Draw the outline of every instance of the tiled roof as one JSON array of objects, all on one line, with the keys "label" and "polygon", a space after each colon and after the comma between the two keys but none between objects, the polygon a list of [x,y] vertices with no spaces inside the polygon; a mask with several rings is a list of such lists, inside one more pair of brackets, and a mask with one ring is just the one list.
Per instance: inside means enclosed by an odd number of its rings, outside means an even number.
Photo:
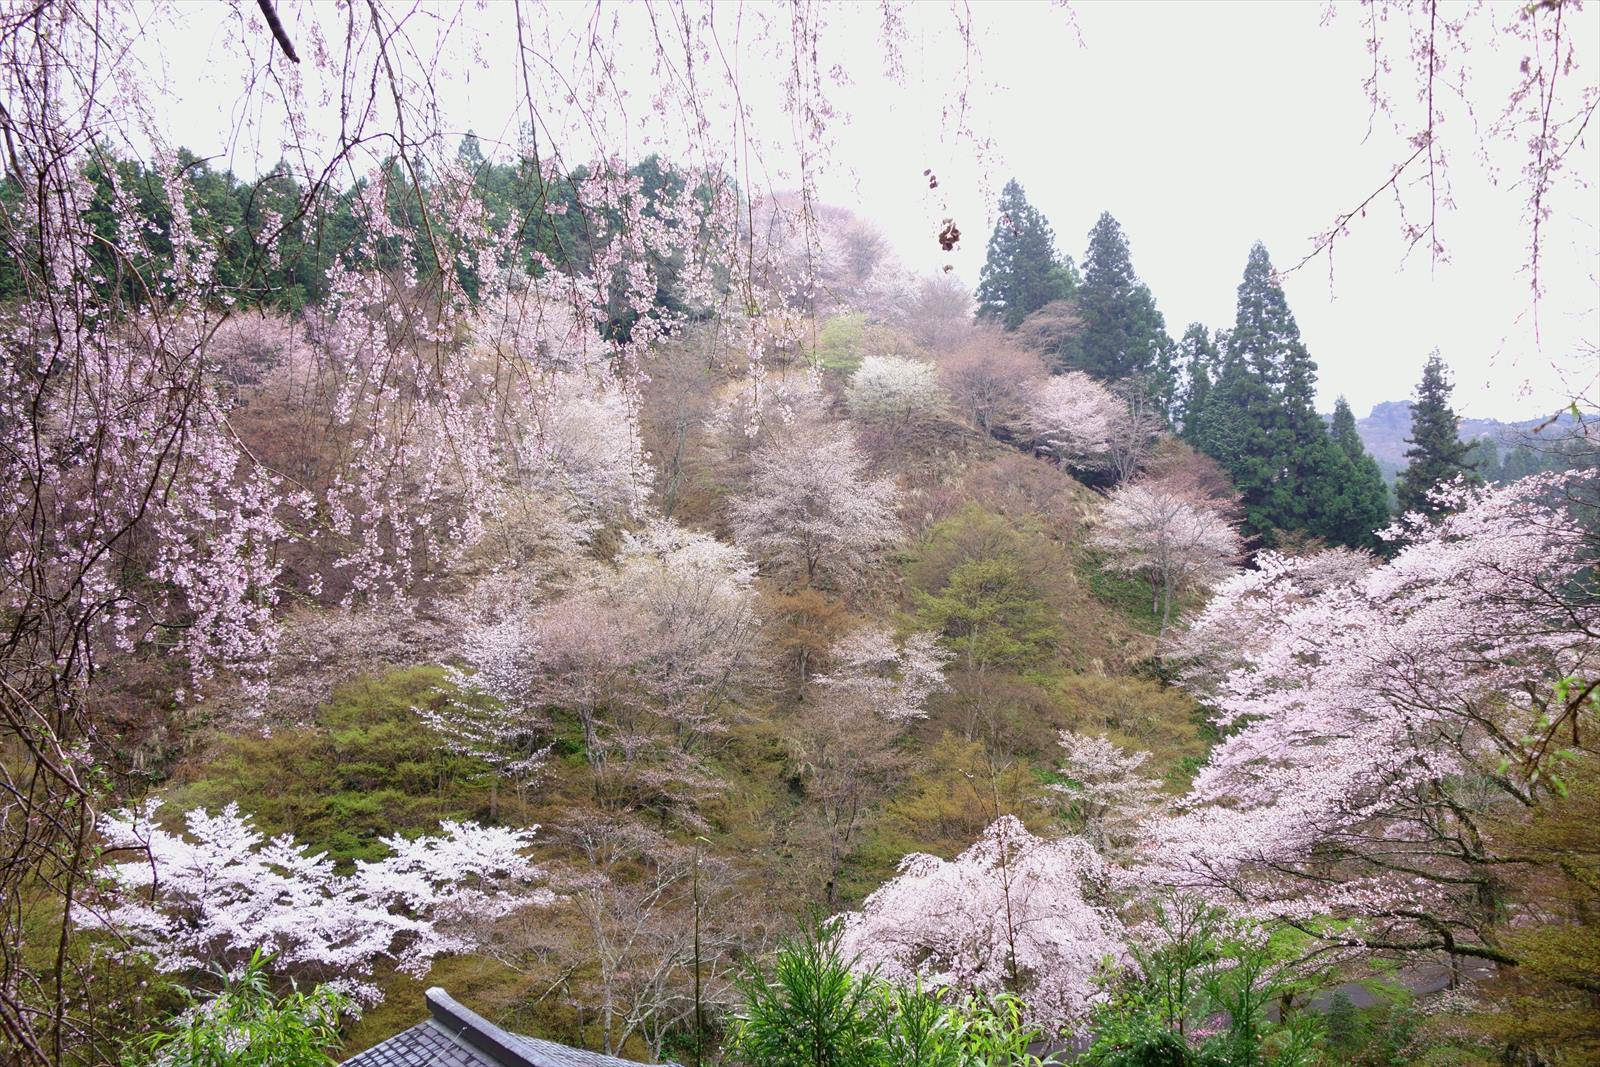
[{"label": "tiled roof", "polygon": [[398,1034],[344,1062],[346,1067],[477,1067],[495,1067],[494,1061],[482,1057],[466,1046],[459,1044],[431,1019]]},{"label": "tiled roof", "polygon": [[430,988],[425,995],[431,1018],[345,1061],[344,1067],[534,1067],[638,1067],[631,1062],[538,1039],[513,1034],[494,1026],[450,997],[442,988]]}]

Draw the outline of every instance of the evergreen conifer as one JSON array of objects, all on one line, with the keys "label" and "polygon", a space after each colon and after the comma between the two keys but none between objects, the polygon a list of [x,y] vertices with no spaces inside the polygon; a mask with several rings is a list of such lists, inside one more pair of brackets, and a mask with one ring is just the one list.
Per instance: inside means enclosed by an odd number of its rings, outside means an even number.
[{"label": "evergreen conifer", "polygon": [[1216,381],[1196,419],[1195,446],[1217,461],[1228,473],[1241,497],[1245,531],[1270,546],[1280,518],[1288,511],[1288,501],[1276,465],[1276,451],[1269,430],[1278,409],[1278,398],[1256,370],[1230,346]]},{"label": "evergreen conifer", "polygon": [[1366,478],[1359,464],[1330,438],[1326,425],[1315,409],[1316,367],[1302,339],[1265,247],[1258,242],[1251,250],[1238,292],[1236,321],[1227,338],[1222,369],[1194,420],[1193,443],[1227,469],[1243,501],[1247,530],[1271,546],[1279,529],[1296,530],[1340,544],[1370,544],[1373,530],[1364,525],[1374,513],[1371,484],[1358,491]]},{"label": "evergreen conifer", "polygon": [[1443,360],[1436,349],[1426,362],[1415,400],[1411,405],[1412,419],[1411,435],[1405,440],[1413,446],[1405,452],[1409,464],[1400,474],[1396,484],[1396,495],[1401,511],[1438,515],[1442,509],[1428,499],[1428,494],[1439,484],[1463,474],[1477,482],[1469,455],[1471,446],[1461,441],[1458,431],[1458,419],[1450,404],[1451,387]]},{"label": "evergreen conifer", "polygon": [[1006,330],[1015,330],[1026,316],[1054,300],[1072,296],[1074,273],[1070,259],[1063,261],[1056,254],[1053,231],[1041,213],[1028,202],[1020,183],[1011,179],[1004,188],[999,202],[999,217],[987,247],[987,256],[976,293],[978,318],[998,320]]},{"label": "evergreen conifer", "polygon": [[1066,365],[1107,381],[1141,377],[1150,383],[1153,397],[1160,393],[1158,365],[1171,342],[1150,290],[1137,278],[1132,265],[1128,242],[1117,220],[1104,212],[1089,234],[1089,245],[1085,256],[1083,280],[1076,297],[1078,311],[1083,320],[1083,329],[1066,353]]},{"label": "evergreen conifer", "polygon": [[1204,324],[1191,323],[1178,343],[1176,361],[1183,366],[1186,382],[1179,413],[1173,424],[1181,424],[1181,437],[1192,445],[1196,445],[1199,437],[1200,420],[1215,380],[1221,369],[1221,352]]},{"label": "evergreen conifer", "polygon": [[1348,545],[1377,547],[1376,531],[1386,525],[1389,515],[1389,491],[1376,460],[1366,449],[1360,437],[1353,411],[1343,396],[1337,401],[1330,429],[1330,437],[1333,443],[1344,455],[1350,466],[1350,479],[1343,494],[1337,518],[1340,528],[1335,531],[1334,538]]}]

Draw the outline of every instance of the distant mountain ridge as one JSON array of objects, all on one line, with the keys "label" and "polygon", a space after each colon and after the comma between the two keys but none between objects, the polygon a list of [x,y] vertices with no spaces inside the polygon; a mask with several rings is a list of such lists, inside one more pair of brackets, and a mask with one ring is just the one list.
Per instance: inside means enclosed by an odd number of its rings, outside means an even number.
[{"label": "distant mountain ridge", "polygon": [[[1409,446],[1406,441],[1411,429],[1410,401],[1389,401],[1376,404],[1368,415],[1357,419],[1357,429],[1366,448],[1377,460],[1386,479],[1392,481],[1397,473],[1406,466],[1405,452]],[[1464,442],[1486,437],[1508,446],[1522,440],[1547,419],[1539,417],[1510,423],[1490,418],[1460,419],[1460,435]],[[1570,413],[1565,413],[1537,437],[1554,440],[1564,435],[1575,422]]]}]

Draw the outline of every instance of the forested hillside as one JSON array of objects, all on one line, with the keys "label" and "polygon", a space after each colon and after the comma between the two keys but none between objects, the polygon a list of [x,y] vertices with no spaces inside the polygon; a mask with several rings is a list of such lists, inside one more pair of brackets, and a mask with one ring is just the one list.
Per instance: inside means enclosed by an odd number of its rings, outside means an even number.
[{"label": "forested hillside", "polygon": [[[1135,265],[1140,238],[1103,211],[1075,257],[1017,179],[999,189],[979,277],[913,269],[866,212],[819,198],[808,168],[831,114],[807,4],[727,48],[784,63],[782,112],[801,133],[800,173],[777,183],[750,138],[722,145],[706,79],[741,89],[714,15],[653,7],[650,121],[673,128],[677,151],[635,149],[621,31],[551,35],[558,13],[519,8],[496,32],[516,42],[520,131],[510,145],[449,127],[438,95],[455,26],[389,8],[230,8],[247,102],[283,110],[283,136],[248,108],[237,121],[282,154],[255,174],[159,138],[146,60],[102,49],[149,33],[143,6],[49,3],[0,13],[0,126],[9,159],[0,188],[0,482],[4,482],[0,760],[0,1061],[42,1067],[334,1064],[415,1024],[430,985],[513,1030],[640,1061],[754,1067],[1579,1064],[1600,1056],[1600,605],[1596,423],[1579,400],[1543,430],[1556,456],[1490,453],[1463,435],[1445,359],[1431,356],[1410,406],[1394,495],[1349,403],[1318,414],[1318,363],[1264,243],[1225,250],[1213,271],[1238,280],[1232,319],[1170,327]],[[964,238],[948,217],[936,229],[944,253]]]}]

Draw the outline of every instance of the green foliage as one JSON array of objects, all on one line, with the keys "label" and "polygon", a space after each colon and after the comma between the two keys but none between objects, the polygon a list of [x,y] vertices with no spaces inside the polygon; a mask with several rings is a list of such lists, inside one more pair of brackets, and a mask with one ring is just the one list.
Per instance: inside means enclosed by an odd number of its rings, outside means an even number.
[{"label": "green foliage", "polygon": [[1502,485],[1545,471],[1592,470],[1600,463],[1600,453],[1582,433],[1574,431],[1569,436],[1540,440],[1529,435],[1504,451],[1491,438],[1481,437],[1471,442],[1464,458],[1486,482]]},{"label": "green foliage", "polygon": [[822,326],[817,335],[816,352],[818,362],[823,369],[851,372],[855,370],[863,356],[862,346],[866,327],[866,316],[860,312],[830,317]]},{"label": "green foliage", "polygon": [[1055,1060],[1041,1060],[1028,1050],[1040,1033],[1023,1024],[1021,1003],[1014,997],[951,999],[944,990],[895,986],[869,974],[857,974],[840,954],[838,925],[828,922],[781,944],[769,975],[758,969],[748,970],[737,983],[742,1002],[735,1017],[728,1047],[734,1062],[752,1067],[1040,1067]]},{"label": "green foliage", "polygon": [[757,969],[744,974],[737,985],[743,1002],[737,1016],[730,1044],[739,1060],[760,1067],[874,1067],[881,1062],[882,1005],[870,981],[858,979],[840,955],[838,927],[825,925],[784,943],[778,950],[770,977]]},{"label": "green foliage", "polygon": [[1400,473],[1395,488],[1400,511],[1436,515],[1441,509],[1428,499],[1428,493],[1439,484],[1464,475],[1477,482],[1469,457],[1470,446],[1460,440],[1457,417],[1450,405],[1451,386],[1441,357],[1436,350],[1429,357],[1411,409],[1412,415],[1411,435],[1406,440],[1413,446],[1406,451],[1408,466]]},{"label": "green foliage", "polygon": [[1139,575],[1110,569],[1104,565],[1105,557],[1100,552],[1088,551],[1083,554],[1079,569],[1088,587],[1098,600],[1123,615],[1139,630],[1154,635],[1161,627],[1161,614],[1153,605],[1148,580]]},{"label": "green foliage", "polygon": [[967,998],[954,1002],[945,989],[927,990],[919,983],[911,987],[876,984],[886,1019],[884,1043],[884,1067],[1030,1067],[1057,1061],[1037,1058],[1029,1049],[1040,1033],[1022,1023],[1023,1002],[1007,994],[990,999]]},{"label": "green foliage", "polygon": [[950,858],[966,848],[1000,815],[1012,814],[1030,823],[1043,813],[1048,793],[1032,766],[1017,760],[1001,760],[983,742],[968,740],[946,731],[927,750],[922,769],[913,776],[907,788],[887,806],[888,824],[902,840],[892,859],[911,851],[926,851]]},{"label": "green foliage", "polygon": [[947,584],[936,593],[917,596],[917,625],[943,635],[946,645],[959,655],[966,670],[973,671],[998,667],[1021,668],[1036,664],[1052,651],[1056,637],[1056,628],[1044,600],[1027,581],[1018,562],[1007,558],[965,561],[953,571]]},{"label": "green foliage", "polygon": [[1053,653],[1060,636],[1055,619],[1041,588],[1038,547],[1029,536],[1004,519],[971,504],[956,515],[933,525],[910,563],[908,573],[915,604],[916,626],[939,633],[965,670],[1022,669],[1039,664]]},{"label": "green foliage", "polygon": [[1350,476],[1340,500],[1335,539],[1348,545],[1376,547],[1378,542],[1373,533],[1385,525],[1389,517],[1388,490],[1376,459],[1367,452],[1359,434],[1353,412],[1343,396],[1337,400],[1330,428],[1330,439],[1341,451],[1350,465]]},{"label": "green foliage", "polygon": [[[1340,993],[1330,1005],[1324,1042],[1327,1061],[1353,1067],[1407,1067],[1420,1061],[1418,1039],[1425,1016],[1406,997],[1363,1010],[1354,1010],[1347,1015],[1339,1005]],[[1465,1051],[1455,1042],[1438,1042],[1456,1046],[1444,1055],[1458,1055]]]},{"label": "green foliage", "polygon": [[1114,990],[1109,1000],[1094,1012],[1095,1042],[1079,1061],[1088,1067],[1190,1067],[1198,1062],[1187,1041],[1169,1023],[1163,1013],[1162,1006],[1149,989],[1137,984]]},{"label": "green foliage", "polygon": [[1155,392],[1169,394],[1174,384],[1164,357],[1170,357],[1171,342],[1166,333],[1164,321],[1147,286],[1138,280],[1133,268],[1127,239],[1114,217],[1104,212],[1090,232],[1082,283],[1076,295],[1076,307],[1084,326],[1070,344],[1064,358],[1065,365],[1108,381],[1149,376],[1164,368],[1163,382],[1153,383]]},{"label": "green foliage", "polygon": [[1205,326],[1199,323],[1191,323],[1178,343],[1174,363],[1183,365],[1187,384],[1179,407],[1168,412],[1169,420],[1174,426],[1181,426],[1182,439],[1195,446],[1199,439],[1201,415],[1206,409],[1211,389],[1221,370],[1221,350]]},{"label": "green foliage", "polygon": [[1326,1015],[1326,1028],[1325,1043],[1329,1050],[1335,1053],[1347,1053],[1354,1050],[1362,1040],[1362,1022],[1353,1001],[1343,989],[1335,991],[1329,1003]]},{"label": "green foliage", "polygon": [[[232,305],[298,311],[327,295],[327,277],[336,265],[393,269],[403,265],[404,241],[378,241],[371,262],[360,261],[357,222],[350,206],[368,184],[365,178],[310,212],[302,210],[307,191],[282,168],[250,181],[218,169],[186,149],[176,157],[184,198],[196,233],[216,247],[216,275]],[[584,166],[551,180],[531,155],[500,163],[484,157],[480,140],[470,132],[457,155],[472,167],[492,231],[502,235],[515,217],[530,220],[506,244],[508,265],[537,274],[545,260],[564,270],[583,270],[593,262],[596,228],[588,225],[578,203],[578,184],[589,175]],[[101,145],[83,171],[92,191],[88,222],[105,241],[96,247],[102,289],[121,285],[120,298],[140,307],[162,286],[170,263],[173,208],[161,173],[135,160],[118,159]],[[477,293],[476,268],[455,255],[467,245],[460,225],[436,210],[424,228],[421,213],[432,179],[424,175],[420,194],[408,170],[392,159],[384,163],[390,185],[388,212],[404,233],[428,232],[442,263],[455,263],[459,280],[469,294]],[[110,257],[117,231],[115,184],[130,200],[148,236],[149,260],[114,264]],[[646,218],[654,216],[661,197],[678,195],[692,178],[650,155],[628,171],[640,180]],[[678,279],[682,265],[650,254],[657,275],[656,306],[686,311]],[[409,265],[424,281],[439,269],[432,253],[413,248]],[[0,264],[0,297],[16,292],[20,276],[14,264]],[[0,180],[0,210],[12,210],[19,194],[14,179]],[[626,337],[633,322],[620,311],[602,326],[610,335]],[[703,202],[711,194],[704,183],[696,190]],[[546,211],[546,204],[559,204],[562,210]]]},{"label": "green foliage", "polygon": [[1275,477],[1272,427],[1278,401],[1267,381],[1234,350],[1230,349],[1200,411],[1196,415],[1192,440],[1196,448],[1215,460],[1228,474],[1239,493],[1245,531],[1270,544],[1271,535],[1289,506],[1285,489]]},{"label": "green foliage", "polygon": [[306,994],[293,989],[280,997],[272,992],[266,968],[271,959],[256,951],[241,973],[231,976],[218,970],[224,988],[210,997],[188,993],[192,1005],[172,1022],[170,1028],[133,1041],[123,1056],[123,1063],[130,1067],[323,1067],[336,1063],[330,1052],[339,1045],[339,1018],[347,1003],[342,993],[321,984]]},{"label": "green foliage", "polygon": [[1519,857],[1523,892],[1539,902],[1538,910],[1504,931],[1498,945],[1518,960],[1518,967],[1501,968],[1494,980],[1480,983],[1477,1009],[1457,1021],[1459,1031],[1485,1039],[1490,1045],[1526,1050],[1527,1060],[1564,1067],[1600,1061],[1600,1012],[1595,1011],[1600,988],[1600,818],[1600,756],[1593,739],[1600,724],[1600,694],[1591,689],[1584,704],[1570,704],[1570,747],[1559,760],[1559,773],[1546,771],[1543,799],[1526,812],[1506,812],[1489,827],[1497,853]]},{"label": "green foliage", "polygon": [[223,740],[204,766],[203,777],[172,790],[171,811],[202,807],[218,808],[232,800],[251,813],[260,829],[270,834],[289,832],[340,862],[376,858],[386,851],[378,839],[403,831],[431,829],[442,819],[484,818],[488,811],[490,778],[482,762],[450,752],[419,722],[412,708],[437,703],[448,684],[441,668],[422,666],[340,686],[306,729],[279,728],[266,736],[236,735]]},{"label": "green foliage", "polygon": [[1070,258],[1062,260],[1056,254],[1053,232],[1041,213],[1029,203],[1020,184],[1012,179],[1004,188],[998,205],[999,217],[987,248],[987,260],[981,272],[976,296],[978,317],[997,320],[1008,330],[1015,330],[1026,316],[1052,301],[1071,296],[1075,278]]},{"label": "green foliage", "polygon": [[1319,1062],[1323,1020],[1302,1011],[1274,1018],[1267,1008],[1287,1005],[1298,987],[1278,962],[1279,951],[1271,939],[1230,924],[1222,910],[1193,897],[1179,897],[1158,908],[1153,920],[1156,933],[1145,944],[1131,946],[1136,972],[1128,977],[1107,974],[1108,997],[1092,1011],[1090,1026],[1096,1039],[1078,1062],[1090,1067],[1296,1067]]}]

